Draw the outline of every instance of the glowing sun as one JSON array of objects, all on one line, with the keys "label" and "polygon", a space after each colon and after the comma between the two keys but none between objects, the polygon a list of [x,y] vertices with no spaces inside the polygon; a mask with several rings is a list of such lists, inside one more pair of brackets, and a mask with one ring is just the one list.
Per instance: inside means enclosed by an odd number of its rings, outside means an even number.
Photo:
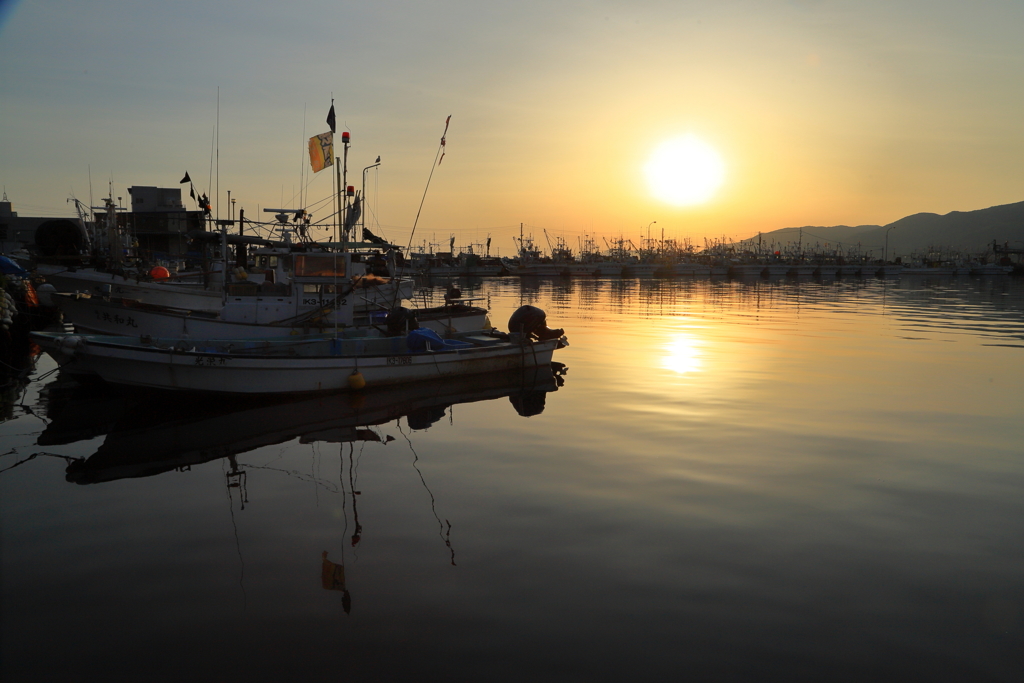
[{"label": "glowing sun", "polygon": [[650,190],[655,197],[671,204],[682,206],[701,203],[711,198],[724,180],[725,168],[720,156],[713,148],[691,134],[666,141],[655,149],[644,168]]}]

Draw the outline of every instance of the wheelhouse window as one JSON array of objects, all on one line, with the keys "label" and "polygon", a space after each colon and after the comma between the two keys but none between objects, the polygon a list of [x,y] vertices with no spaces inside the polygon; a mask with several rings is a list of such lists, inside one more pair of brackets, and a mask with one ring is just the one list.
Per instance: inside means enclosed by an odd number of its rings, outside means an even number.
[{"label": "wheelhouse window", "polygon": [[345,257],[338,254],[299,254],[295,257],[295,275],[299,277],[345,277]]}]

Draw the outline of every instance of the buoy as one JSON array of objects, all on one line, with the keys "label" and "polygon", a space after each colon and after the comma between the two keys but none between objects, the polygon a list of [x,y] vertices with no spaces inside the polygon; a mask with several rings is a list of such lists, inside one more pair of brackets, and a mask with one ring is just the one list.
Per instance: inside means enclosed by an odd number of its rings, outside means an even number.
[{"label": "buoy", "polygon": [[358,370],[354,370],[348,377],[348,383],[351,389],[356,390],[360,390],[366,386],[366,382],[362,374]]},{"label": "buoy", "polygon": [[170,277],[170,272],[166,267],[162,266],[155,266],[150,270],[149,275],[155,280],[161,280],[166,279]]}]

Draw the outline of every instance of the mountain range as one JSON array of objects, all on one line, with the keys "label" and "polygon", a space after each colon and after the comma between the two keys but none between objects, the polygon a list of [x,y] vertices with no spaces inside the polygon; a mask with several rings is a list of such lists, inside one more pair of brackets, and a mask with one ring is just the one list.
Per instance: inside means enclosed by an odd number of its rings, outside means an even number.
[{"label": "mountain range", "polygon": [[1008,243],[1011,248],[1024,248],[1024,201],[966,212],[956,211],[943,215],[932,213],[917,213],[884,225],[790,227],[762,233],[742,241],[747,244],[761,242],[765,247],[783,248],[802,243],[805,250],[853,249],[882,258],[888,234],[888,257],[919,255],[937,251],[947,254],[975,255],[992,251],[993,240],[1002,245]]}]

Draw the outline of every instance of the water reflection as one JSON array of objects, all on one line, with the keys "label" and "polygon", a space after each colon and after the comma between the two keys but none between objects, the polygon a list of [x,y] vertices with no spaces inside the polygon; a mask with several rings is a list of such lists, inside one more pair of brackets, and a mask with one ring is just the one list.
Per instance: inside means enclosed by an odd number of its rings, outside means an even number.
[{"label": "water reflection", "polygon": [[[485,298],[498,324],[524,303],[540,306],[571,337],[572,380],[554,396],[497,384],[490,400],[444,408],[454,397],[428,396],[388,413],[346,404],[263,412],[269,405],[152,408],[166,413],[154,417],[120,397],[93,391],[80,401],[53,382],[37,405],[31,386],[23,401],[52,425],[28,414],[3,424],[8,463],[36,449],[89,457],[73,464],[43,457],[0,477],[4,548],[5,680],[37,680],[40,665],[52,679],[76,680],[76,668],[107,678],[191,677],[201,661],[252,679],[336,677],[340,663],[353,680],[519,680],[537,675],[574,680],[672,680],[684,672],[700,680],[826,679],[1018,680],[1024,625],[1019,539],[1024,535],[1022,388],[1024,384],[1024,282],[970,279],[917,283],[889,280],[782,281],[684,280],[491,280],[464,284],[463,296]],[[67,581],[68,557],[75,560],[75,582]],[[47,659],[58,637],[63,657]]]},{"label": "water reflection", "polygon": [[662,367],[681,375],[698,371],[702,366],[700,344],[693,335],[686,333],[677,333],[665,347],[666,354],[662,361]]},{"label": "water reflection", "polygon": [[238,470],[233,457],[258,448],[298,439],[299,443],[346,443],[387,440],[370,427],[403,418],[411,430],[426,430],[442,418],[453,405],[507,397],[517,413],[527,417],[543,412],[547,395],[564,382],[565,366],[559,363],[527,370],[470,377],[436,383],[423,382],[406,386],[272,402],[244,399],[229,402],[200,395],[188,396],[161,394],[146,397],[121,393],[103,384],[78,384],[74,379],[51,383],[42,397],[47,415],[51,420],[37,440],[39,446],[65,445],[106,434],[104,441],[91,456],[74,460],[66,469],[66,480],[78,484],[93,484],[127,478],[148,477],[175,470],[181,471],[218,458],[231,458],[232,470]]}]

